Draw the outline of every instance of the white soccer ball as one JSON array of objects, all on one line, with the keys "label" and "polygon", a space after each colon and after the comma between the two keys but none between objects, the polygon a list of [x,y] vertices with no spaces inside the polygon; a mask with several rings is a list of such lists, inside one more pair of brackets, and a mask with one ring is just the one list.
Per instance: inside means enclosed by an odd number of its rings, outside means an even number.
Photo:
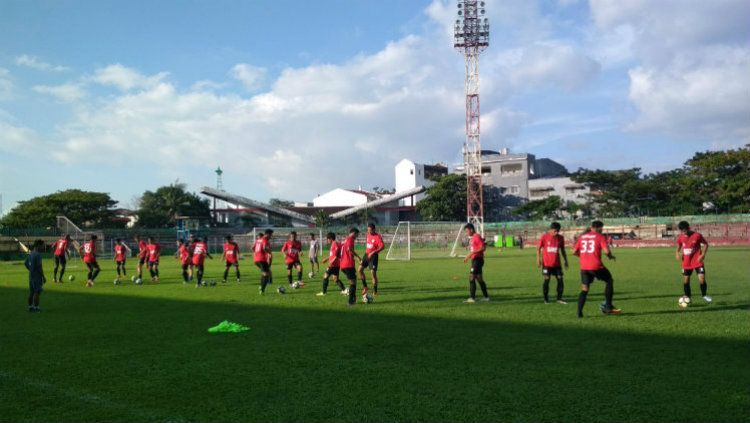
[{"label": "white soccer ball", "polygon": [[691,301],[690,297],[686,296],[681,296],[678,300],[678,306],[683,309],[688,307]]},{"label": "white soccer ball", "polygon": [[280,294],[285,294],[286,290],[285,289],[283,286],[279,286],[277,289],[277,292]]},{"label": "white soccer ball", "polygon": [[141,285],[143,282],[141,278],[136,278],[134,281],[135,284],[137,285]]},{"label": "white soccer ball", "polygon": [[314,272],[309,272],[308,275],[308,276],[311,280],[314,276]]},{"label": "white soccer ball", "polygon": [[74,275],[70,275],[68,279],[68,280],[72,282],[73,281],[75,280],[75,276]]},{"label": "white soccer ball", "polygon": [[373,302],[374,301],[374,297],[370,294],[369,293],[363,295],[362,298],[363,303],[368,304]]},{"label": "white soccer ball", "polygon": [[300,283],[296,281],[292,283],[292,288],[295,289],[299,289],[300,287]]}]

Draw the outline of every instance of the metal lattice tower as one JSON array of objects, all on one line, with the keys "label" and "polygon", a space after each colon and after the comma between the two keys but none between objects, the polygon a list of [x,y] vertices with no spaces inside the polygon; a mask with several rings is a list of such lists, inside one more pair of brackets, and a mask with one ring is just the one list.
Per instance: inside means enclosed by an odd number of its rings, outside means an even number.
[{"label": "metal lattice tower", "polygon": [[466,129],[466,136],[463,148],[464,166],[467,177],[467,222],[475,225],[477,232],[484,235],[484,220],[480,130],[480,111],[479,90],[480,86],[479,67],[479,56],[489,45],[489,22],[485,15],[485,2],[480,0],[458,0],[457,18],[454,29],[454,47],[463,53],[465,58]]},{"label": "metal lattice tower", "polygon": [[216,185],[216,189],[219,190],[223,190],[223,180],[222,176],[223,174],[223,170],[219,167],[221,166],[217,166],[217,168],[215,172],[217,176]]}]

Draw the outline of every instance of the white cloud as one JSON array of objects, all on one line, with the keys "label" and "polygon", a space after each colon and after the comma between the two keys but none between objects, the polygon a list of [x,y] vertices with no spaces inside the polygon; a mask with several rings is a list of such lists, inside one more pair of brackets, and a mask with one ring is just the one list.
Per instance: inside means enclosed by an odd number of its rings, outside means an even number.
[{"label": "white cloud", "polygon": [[148,76],[142,74],[134,69],[126,67],[120,64],[114,64],[103,68],[97,69],[94,74],[89,80],[99,84],[113,86],[123,91],[128,91],[132,89],[148,89],[157,85],[168,76],[168,72],[162,72],[156,75]]},{"label": "white cloud", "polygon": [[3,101],[11,99],[14,85],[12,81],[10,72],[6,69],[0,67],[0,101]]},{"label": "white cloud", "polygon": [[64,102],[74,102],[86,97],[86,91],[82,86],[74,83],[69,83],[67,84],[52,86],[38,85],[33,87],[33,90],[39,93],[53,96]]},{"label": "white cloud", "polygon": [[521,50],[515,62],[509,65],[511,81],[518,86],[527,85],[537,87],[552,86],[567,91],[572,91],[582,86],[597,76],[601,67],[599,63],[568,45],[544,44],[536,44]]},{"label": "white cloud", "polygon": [[69,70],[69,68],[64,66],[58,65],[53,65],[49,63],[43,61],[34,56],[24,54],[15,58],[16,65],[30,68],[42,71],[46,71],[61,72]]},{"label": "white cloud", "polygon": [[249,91],[254,91],[260,88],[266,76],[267,72],[265,68],[242,63],[234,66],[230,71],[230,75],[235,79],[241,82],[244,87]]},{"label": "white cloud", "polygon": [[16,155],[29,156],[38,151],[41,144],[39,137],[33,129],[14,125],[6,122],[0,121],[0,151]]}]

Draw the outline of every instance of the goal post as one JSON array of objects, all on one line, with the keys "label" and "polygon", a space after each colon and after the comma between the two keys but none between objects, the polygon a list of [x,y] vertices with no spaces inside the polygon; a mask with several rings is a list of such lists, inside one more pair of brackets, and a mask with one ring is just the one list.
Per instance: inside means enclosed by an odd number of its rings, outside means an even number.
[{"label": "goal post", "polygon": [[455,257],[461,253],[463,223],[455,222],[422,222],[402,221],[398,223],[389,244],[385,260],[402,260],[406,261],[418,259],[440,258]]}]

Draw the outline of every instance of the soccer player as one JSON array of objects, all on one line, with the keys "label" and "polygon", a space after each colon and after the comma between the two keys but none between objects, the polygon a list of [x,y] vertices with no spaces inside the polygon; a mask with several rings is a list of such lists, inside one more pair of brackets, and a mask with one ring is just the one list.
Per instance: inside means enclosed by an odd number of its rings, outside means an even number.
[{"label": "soccer player", "polygon": [[189,256],[188,265],[188,269],[189,281],[192,281],[194,277],[194,266],[192,262],[192,257],[195,244],[196,240],[194,234],[190,234],[188,238],[188,243],[187,241],[186,246]]},{"label": "soccer player", "polygon": [[[355,305],[356,301],[356,281],[355,258],[361,261],[360,257],[355,253],[355,243],[359,233],[358,228],[351,228],[347,237],[341,246],[340,253],[340,268],[343,272],[349,282],[348,295],[348,304],[351,306]],[[363,279],[363,286],[362,295],[366,295],[368,288],[365,281]]]},{"label": "soccer player", "polygon": [[309,252],[309,259],[311,266],[311,272],[316,275],[319,272],[320,268],[318,257],[320,250],[320,245],[314,233],[310,233]]},{"label": "soccer player", "polygon": [[148,267],[151,277],[151,282],[159,282],[159,260],[161,252],[161,248],[158,242],[152,237],[148,237],[148,242],[147,247],[148,253],[147,257],[148,261]]},{"label": "soccer player", "polygon": [[366,242],[366,251],[358,269],[359,277],[365,287],[366,285],[366,280],[364,270],[369,267],[371,271],[373,286],[373,292],[376,296],[378,293],[378,279],[377,275],[378,259],[379,252],[384,249],[384,243],[381,235],[376,232],[375,226],[373,223],[369,223],[367,227]]},{"label": "soccer player", "polygon": [[24,264],[29,272],[29,287],[28,308],[29,312],[38,312],[42,311],[39,307],[40,301],[40,296],[43,290],[43,286],[46,282],[46,278],[43,271],[42,264],[42,258],[41,253],[44,249],[44,242],[41,240],[36,240],[33,245],[30,253],[27,257]]},{"label": "soccer player", "polygon": [[91,235],[85,243],[81,247],[80,253],[88,269],[88,271],[86,287],[93,287],[96,278],[101,270],[96,259],[96,247],[97,235]]},{"label": "soccer player", "polygon": [[182,271],[183,284],[187,284],[189,281],[189,276],[188,271],[189,267],[192,262],[192,255],[189,250],[188,247],[182,239],[176,240],[177,246],[177,251],[175,257],[179,260],[181,265]]},{"label": "soccer player", "polygon": [[464,228],[466,236],[470,238],[469,245],[470,249],[470,253],[465,257],[464,262],[465,263],[471,260],[469,287],[470,297],[463,302],[465,303],[476,303],[476,284],[479,283],[483,296],[482,301],[490,301],[486,284],[483,277],[484,254],[486,247],[484,240],[476,230],[473,224],[467,223]]},{"label": "soccer player", "polygon": [[302,276],[303,272],[303,268],[300,261],[300,257],[302,246],[301,242],[297,239],[297,235],[296,231],[291,231],[288,240],[283,244],[281,251],[285,256],[285,262],[287,269],[288,282],[291,287],[292,283],[292,269],[297,269],[297,281],[301,284],[303,283]]},{"label": "soccer player", "polygon": [[582,311],[588,294],[590,285],[595,279],[599,279],[605,283],[605,302],[600,310],[605,314],[621,314],[621,310],[617,308],[613,305],[613,278],[610,272],[603,264],[601,258],[602,251],[610,260],[615,260],[615,256],[611,252],[608,247],[606,237],[602,234],[603,230],[603,223],[597,220],[592,223],[588,231],[579,237],[576,242],[573,254],[580,257],[581,279],[582,283],[578,301],[577,315],[579,319],[583,317]]},{"label": "soccer player", "polygon": [[[57,241],[55,242],[54,255],[55,264],[53,274],[53,283],[62,283],[65,270],[66,269],[67,259],[69,255],[69,248],[71,240],[70,236],[66,234]],[[58,277],[58,268],[60,269],[59,278]]]},{"label": "soccer player", "polygon": [[222,257],[225,261],[225,269],[223,279],[223,283],[226,283],[229,271],[232,266],[235,266],[236,279],[237,282],[240,282],[239,253],[239,247],[237,243],[233,241],[232,235],[227,235],[225,238],[225,244],[224,242]]},{"label": "soccer player", "polygon": [[206,243],[200,237],[196,237],[195,242],[193,247],[192,258],[192,263],[196,271],[196,282],[197,280],[196,288],[201,287],[201,284],[204,273],[204,262],[206,257],[213,260],[213,258],[208,251],[208,247]]},{"label": "soccer player", "polygon": [[122,276],[127,276],[126,269],[126,260],[129,250],[128,246],[124,244],[120,238],[116,238],[113,250],[114,250],[114,260],[116,263],[117,279],[119,282]]},{"label": "soccer player", "polygon": [[254,264],[261,270],[261,283],[259,291],[262,296],[265,292],[266,287],[270,282],[270,276],[271,254],[270,240],[274,230],[268,229],[257,238],[253,246],[254,258]]},{"label": "soccer player", "polygon": [[683,288],[685,296],[691,297],[691,292],[690,279],[694,271],[697,273],[700,285],[701,294],[705,302],[712,303],[712,298],[707,295],[707,287],[704,262],[709,246],[704,237],[699,233],[691,230],[688,221],[682,221],[677,225],[681,233],[677,239],[676,259],[682,262]]},{"label": "soccer player", "polygon": [[558,222],[554,222],[550,225],[550,229],[540,238],[537,248],[536,255],[537,264],[538,268],[542,268],[543,278],[543,297],[545,303],[549,303],[549,285],[551,277],[555,276],[557,283],[557,304],[567,304],[563,299],[563,293],[564,287],[563,274],[560,257],[562,256],[565,268],[568,269],[568,259],[566,254],[564,237],[560,235],[561,226]]},{"label": "soccer player", "polygon": [[342,295],[346,294],[346,290],[339,278],[340,268],[340,258],[339,260],[341,245],[336,240],[336,234],[330,231],[327,235],[327,241],[330,245],[330,249],[329,256],[322,261],[329,264],[324,274],[323,283],[323,291],[315,295],[320,296],[326,296],[329,282],[329,278],[333,278],[334,282],[339,288]]},{"label": "soccer player", "polygon": [[139,251],[138,255],[137,276],[140,279],[142,279],[142,272],[144,264],[146,264],[148,256],[148,245],[138,234],[134,238],[138,245]]}]

